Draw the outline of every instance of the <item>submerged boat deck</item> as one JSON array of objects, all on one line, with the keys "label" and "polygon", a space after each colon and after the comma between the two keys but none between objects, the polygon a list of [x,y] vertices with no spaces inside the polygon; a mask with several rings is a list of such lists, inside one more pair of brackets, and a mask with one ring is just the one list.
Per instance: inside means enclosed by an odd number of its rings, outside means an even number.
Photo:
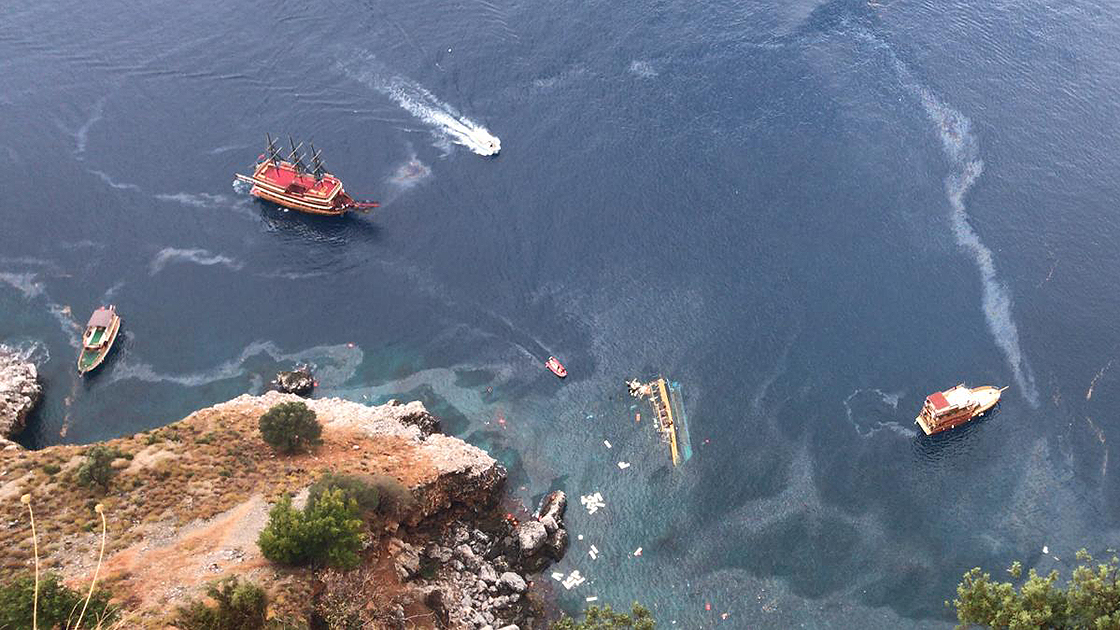
[{"label": "submerged boat deck", "polygon": [[677,466],[691,458],[692,452],[686,417],[683,407],[679,383],[671,382],[662,377],[651,383],[653,387],[649,399],[658,423],[657,429],[668,443],[673,464]]}]

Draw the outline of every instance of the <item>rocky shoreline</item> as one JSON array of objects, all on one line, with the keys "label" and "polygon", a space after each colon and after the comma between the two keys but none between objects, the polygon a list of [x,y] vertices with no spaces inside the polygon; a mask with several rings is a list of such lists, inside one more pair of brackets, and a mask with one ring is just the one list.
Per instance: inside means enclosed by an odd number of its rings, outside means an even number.
[{"label": "rocky shoreline", "polygon": [[28,417],[42,396],[42,387],[39,382],[36,366],[22,358],[19,354],[7,347],[0,345],[0,449],[19,449],[19,445],[9,439],[23,431]]}]

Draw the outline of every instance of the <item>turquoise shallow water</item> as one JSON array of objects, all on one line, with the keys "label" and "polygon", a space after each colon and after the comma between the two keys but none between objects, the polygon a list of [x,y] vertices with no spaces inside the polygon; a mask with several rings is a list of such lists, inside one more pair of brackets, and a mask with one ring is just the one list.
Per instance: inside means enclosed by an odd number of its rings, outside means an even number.
[{"label": "turquoise shallow water", "polygon": [[[516,0],[220,4],[103,4],[97,12],[69,1],[0,7],[0,168],[4,173],[0,254],[0,342],[23,349],[40,364],[48,395],[24,443],[87,442],[159,426],[209,404],[264,387],[277,369],[313,363],[323,395],[366,401],[419,397],[444,417],[449,431],[491,451],[510,467],[512,492],[530,505],[554,487],[571,494],[572,552],[555,570],[588,577],[572,592],[556,586],[561,603],[649,601],[667,627],[951,627],[948,599],[961,573],[978,563],[994,571],[1016,558],[1042,571],[1067,568],[1076,548],[1116,546],[1120,497],[1109,455],[1118,401],[1116,255],[1118,32],[1108,6],[1092,2],[1037,5],[853,1],[562,5]],[[264,132],[313,139],[352,194],[382,199],[382,210],[337,222],[294,216],[250,199],[230,181],[260,153]],[[635,424],[624,379],[660,374],[681,383],[695,455],[676,471],[647,423]],[[936,440],[917,437],[911,423],[924,395],[962,381],[1011,386],[996,414]],[[78,324],[102,302],[115,302],[124,318],[124,337],[98,376],[81,382],[72,371]],[[484,133],[501,138],[502,154],[488,159],[471,151]],[[555,353],[572,374],[559,382],[541,364]],[[607,505],[590,515],[577,498],[597,491]]]}]

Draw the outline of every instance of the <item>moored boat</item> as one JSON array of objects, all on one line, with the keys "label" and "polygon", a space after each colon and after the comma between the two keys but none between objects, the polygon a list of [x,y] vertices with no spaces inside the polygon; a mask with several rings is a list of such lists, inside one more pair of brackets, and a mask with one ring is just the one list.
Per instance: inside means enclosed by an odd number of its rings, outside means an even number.
[{"label": "moored boat", "polygon": [[988,386],[969,388],[962,383],[947,390],[933,393],[927,397],[916,421],[927,436],[956,427],[984,414],[995,406],[999,401],[1002,393],[1007,387],[999,388]]},{"label": "moored boat", "polygon": [[111,349],[119,332],[121,319],[116,313],[114,305],[106,307],[100,307],[93,312],[82,337],[82,346],[77,364],[79,373],[83,375],[100,366]]},{"label": "moored boat", "polygon": [[564,366],[554,356],[550,356],[548,360],[545,364],[547,368],[560,378],[564,378],[567,376],[567,372]]},{"label": "moored boat", "polygon": [[281,152],[272,141],[270,135],[266,134],[267,144],[266,152],[259,157],[252,176],[236,174],[238,180],[251,184],[250,194],[289,209],[316,215],[337,216],[353,210],[366,211],[379,205],[375,202],[358,202],[346,193],[340,180],[326,170],[319,151],[311,144],[311,168],[306,167],[299,151],[303,144],[296,145],[289,136],[291,150],[286,160],[282,158]]}]

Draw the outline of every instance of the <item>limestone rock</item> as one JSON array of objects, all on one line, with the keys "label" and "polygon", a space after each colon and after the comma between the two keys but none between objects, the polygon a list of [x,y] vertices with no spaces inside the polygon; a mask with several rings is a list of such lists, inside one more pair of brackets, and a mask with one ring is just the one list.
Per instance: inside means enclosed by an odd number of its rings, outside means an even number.
[{"label": "limestone rock", "polygon": [[17,446],[7,438],[15,436],[25,428],[27,418],[41,397],[42,388],[37,379],[37,370],[34,364],[26,361],[13,350],[5,346],[0,346],[0,448]]},{"label": "limestone rock", "polygon": [[547,532],[544,525],[538,521],[531,520],[522,523],[518,525],[515,532],[517,537],[521,552],[525,555],[531,555],[541,548],[545,541],[547,536]]},{"label": "limestone rock", "polygon": [[506,572],[499,577],[498,584],[499,586],[516,593],[523,593],[527,587],[525,580],[521,576],[516,573],[510,572]]}]

